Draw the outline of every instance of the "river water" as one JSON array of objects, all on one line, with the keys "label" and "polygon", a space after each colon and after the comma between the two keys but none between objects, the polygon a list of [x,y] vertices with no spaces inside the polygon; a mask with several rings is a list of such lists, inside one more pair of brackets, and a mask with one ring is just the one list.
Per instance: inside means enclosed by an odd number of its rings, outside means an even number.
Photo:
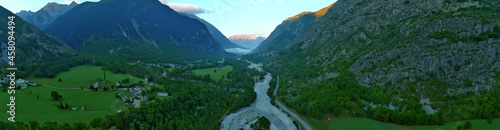
[{"label": "river water", "polygon": [[[243,129],[247,130],[251,129],[250,125],[257,121],[258,117],[264,117],[268,119],[271,123],[271,130],[295,130],[297,129],[290,117],[289,117],[284,113],[276,107],[270,103],[271,99],[267,94],[269,87],[269,83],[273,76],[268,72],[264,80],[255,83],[254,90],[256,92],[257,96],[256,100],[248,107],[242,108],[235,113],[233,113],[225,117],[221,124],[221,130],[228,130]],[[262,64],[256,64],[252,63],[247,68],[256,69],[262,72]]]}]

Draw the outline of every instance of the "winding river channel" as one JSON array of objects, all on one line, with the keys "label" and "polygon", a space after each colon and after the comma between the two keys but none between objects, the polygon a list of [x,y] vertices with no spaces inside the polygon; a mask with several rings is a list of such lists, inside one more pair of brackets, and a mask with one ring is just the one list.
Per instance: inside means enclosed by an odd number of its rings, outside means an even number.
[{"label": "winding river channel", "polygon": [[[225,130],[246,129],[244,130],[251,129],[250,125],[257,121],[258,117],[265,117],[270,121],[271,125],[271,130],[295,130],[297,129],[292,120],[292,119],[276,107],[271,104],[271,100],[267,93],[268,89],[270,88],[269,83],[272,79],[272,75],[268,72],[264,80],[255,83],[254,90],[256,92],[257,96],[256,100],[248,107],[242,108],[235,113],[233,113],[225,117],[221,124],[221,129]],[[251,63],[248,68],[256,69],[262,72],[262,64],[257,64]]]}]

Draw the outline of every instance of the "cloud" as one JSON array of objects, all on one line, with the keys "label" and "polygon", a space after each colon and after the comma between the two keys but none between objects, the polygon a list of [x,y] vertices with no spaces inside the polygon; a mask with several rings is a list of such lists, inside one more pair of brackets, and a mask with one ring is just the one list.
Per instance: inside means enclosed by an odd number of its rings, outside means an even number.
[{"label": "cloud", "polygon": [[284,2],[284,0],[277,0],[277,4],[278,3]]},{"label": "cloud", "polygon": [[174,10],[178,12],[183,13],[195,14],[210,13],[214,11],[211,9],[198,7],[198,6],[190,4],[176,3],[168,3],[164,0],[158,0],[162,3],[168,6]]}]

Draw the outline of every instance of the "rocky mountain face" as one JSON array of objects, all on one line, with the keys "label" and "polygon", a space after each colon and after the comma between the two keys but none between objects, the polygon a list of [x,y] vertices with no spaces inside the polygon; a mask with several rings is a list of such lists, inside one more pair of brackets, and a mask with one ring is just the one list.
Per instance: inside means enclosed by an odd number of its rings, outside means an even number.
[{"label": "rocky mountain face", "polygon": [[228,38],[231,42],[232,42],[249,49],[253,49],[260,45],[263,41],[267,39],[268,38],[263,36],[249,35],[235,35]]},{"label": "rocky mountain face", "polygon": [[15,57],[16,55],[16,64],[34,64],[47,61],[48,60],[56,60],[62,57],[68,56],[72,54],[72,49],[68,46],[61,40],[45,33],[6,9],[0,6],[0,23],[5,23],[5,26],[0,26],[0,36],[3,39],[0,39],[1,47],[1,60],[7,62],[8,60],[7,56],[8,56],[7,52],[8,48],[7,43],[9,42],[7,37],[11,35],[8,33],[10,30],[6,24],[10,21],[9,16],[15,16],[14,20],[15,26],[14,30],[15,32],[14,36],[16,44]]},{"label": "rocky mountain face", "polygon": [[318,19],[324,15],[331,6],[331,5],[316,12],[304,12],[293,17],[288,18],[279,25],[276,28],[270,35],[269,38],[264,41],[255,49],[250,53],[265,53],[278,51],[289,47],[295,44],[297,40],[300,40],[301,36],[305,33],[315,24]]},{"label": "rocky mountain face", "polygon": [[200,18],[193,14],[182,13],[185,15],[192,18],[197,19],[201,22],[206,25],[207,28],[212,36],[218,43],[221,47],[225,49],[238,48],[243,48],[243,47],[232,42],[223,34],[214,26],[208,22],[203,19]]},{"label": "rocky mountain face", "polygon": [[60,16],[62,15],[73,8],[78,5],[77,3],[73,1],[69,4],[58,4],[54,2],[49,3],[36,12],[28,11],[23,10],[23,11],[16,13],[19,16],[33,25],[40,29],[44,29],[56,19]]},{"label": "rocky mountain face", "polygon": [[55,21],[44,30],[50,34],[59,37],[74,49],[86,54],[103,56],[118,55],[133,59],[142,60],[180,60],[227,56],[228,55],[212,36],[206,26],[198,20],[182,15],[156,0],[102,0],[99,2],[89,2],[83,3],[69,11]]},{"label": "rocky mountain face", "polygon": [[289,48],[279,52],[275,56],[267,65],[272,69],[291,75],[298,74],[309,80],[297,80],[299,86],[316,81],[311,79],[320,79],[326,75],[336,74],[349,72],[354,74],[358,83],[364,86],[381,86],[392,87],[396,86],[400,89],[407,89],[413,85],[417,90],[440,89],[433,94],[438,93],[442,94],[463,93],[470,91],[486,90],[500,86],[500,13],[500,2],[495,0],[473,1],[426,0],[338,0],[323,17],[319,18],[317,22],[299,38],[299,42]]}]

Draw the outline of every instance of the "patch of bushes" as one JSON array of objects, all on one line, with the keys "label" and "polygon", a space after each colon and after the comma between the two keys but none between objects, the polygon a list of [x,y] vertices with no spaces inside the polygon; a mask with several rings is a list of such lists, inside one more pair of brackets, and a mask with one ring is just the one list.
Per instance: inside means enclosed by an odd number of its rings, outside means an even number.
[{"label": "patch of bushes", "polygon": [[433,34],[429,35],[430,38],[435,39],[448,39],[452,41],[453,42],[464,41],[476,41],[478,42],[486,40],[489,38],[500,38],[500,26],[498,25],[496,25],[493,30],[494,31],[489,30],[482,33],[478,35],[473,34],[468,37],[463,37],[458,34],[459,33],[449,31],[435,32]]}]

